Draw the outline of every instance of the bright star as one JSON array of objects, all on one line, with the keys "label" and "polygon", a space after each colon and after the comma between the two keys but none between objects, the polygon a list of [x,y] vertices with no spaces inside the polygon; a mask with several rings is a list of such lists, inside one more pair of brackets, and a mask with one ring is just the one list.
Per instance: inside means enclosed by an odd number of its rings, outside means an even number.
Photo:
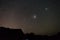
[{"label": "bright star", "polygon": [[45,8],[46,12],[48,9],[49,8]]},{"label": "bright star", "polygon": [[33,18],[36,19],[36,15],[34,15]]}]

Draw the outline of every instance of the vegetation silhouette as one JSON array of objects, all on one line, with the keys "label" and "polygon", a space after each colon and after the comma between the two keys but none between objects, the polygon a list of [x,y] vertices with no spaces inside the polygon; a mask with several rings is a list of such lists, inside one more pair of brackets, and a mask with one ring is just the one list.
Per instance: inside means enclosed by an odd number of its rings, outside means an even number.
[{"label": "vegetation silhouette", "polygon": [[26,33],[25,35],[21,29],[12,29],[8,28],[0,27],[0,40],[60,40],[60,32],[59,32],[55,35],[50,36],[46,35],[36,35],[33,33]]}]

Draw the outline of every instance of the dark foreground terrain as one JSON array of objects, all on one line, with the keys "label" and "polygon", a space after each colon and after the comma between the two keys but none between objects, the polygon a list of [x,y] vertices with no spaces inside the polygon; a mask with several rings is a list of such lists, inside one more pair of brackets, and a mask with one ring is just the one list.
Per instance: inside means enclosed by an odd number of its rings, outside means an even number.
[{"label": "dark foreground terrain", "polygon": [[45,36],[39,35],[34,35],[33,33],[27,34],[29,33],[24,34],[21,29],[12,29],[1,27],[0,28],[0,40],[60,40],[60,33],[57,34],[52,36],[44,35]]}]

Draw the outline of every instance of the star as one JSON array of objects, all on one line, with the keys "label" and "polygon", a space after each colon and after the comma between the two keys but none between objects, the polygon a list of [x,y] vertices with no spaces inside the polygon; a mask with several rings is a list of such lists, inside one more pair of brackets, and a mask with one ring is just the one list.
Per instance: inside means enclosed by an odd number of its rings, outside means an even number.
[{"label": "star", "polygon": [[48,9],[49,8],[45,8],[46,12]]},{"label": "star", "polygon": [[34,15],[33,18],[36,19],[36,15]]}]

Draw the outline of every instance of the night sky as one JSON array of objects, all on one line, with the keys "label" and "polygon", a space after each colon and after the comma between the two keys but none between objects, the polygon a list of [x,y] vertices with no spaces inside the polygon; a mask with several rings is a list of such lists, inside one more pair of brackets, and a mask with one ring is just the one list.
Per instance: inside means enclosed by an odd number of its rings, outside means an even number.
[{"label": "night sky", "polygon": [[9,28],[18,29],[22,29],[24,33],[28,33],[32,32],[36,34],[43,35],[48,34],[46,35],[54,34],[58,32],[60,32],[60,4],[59,0],[0,0],[0,26],[3,26]]}]

